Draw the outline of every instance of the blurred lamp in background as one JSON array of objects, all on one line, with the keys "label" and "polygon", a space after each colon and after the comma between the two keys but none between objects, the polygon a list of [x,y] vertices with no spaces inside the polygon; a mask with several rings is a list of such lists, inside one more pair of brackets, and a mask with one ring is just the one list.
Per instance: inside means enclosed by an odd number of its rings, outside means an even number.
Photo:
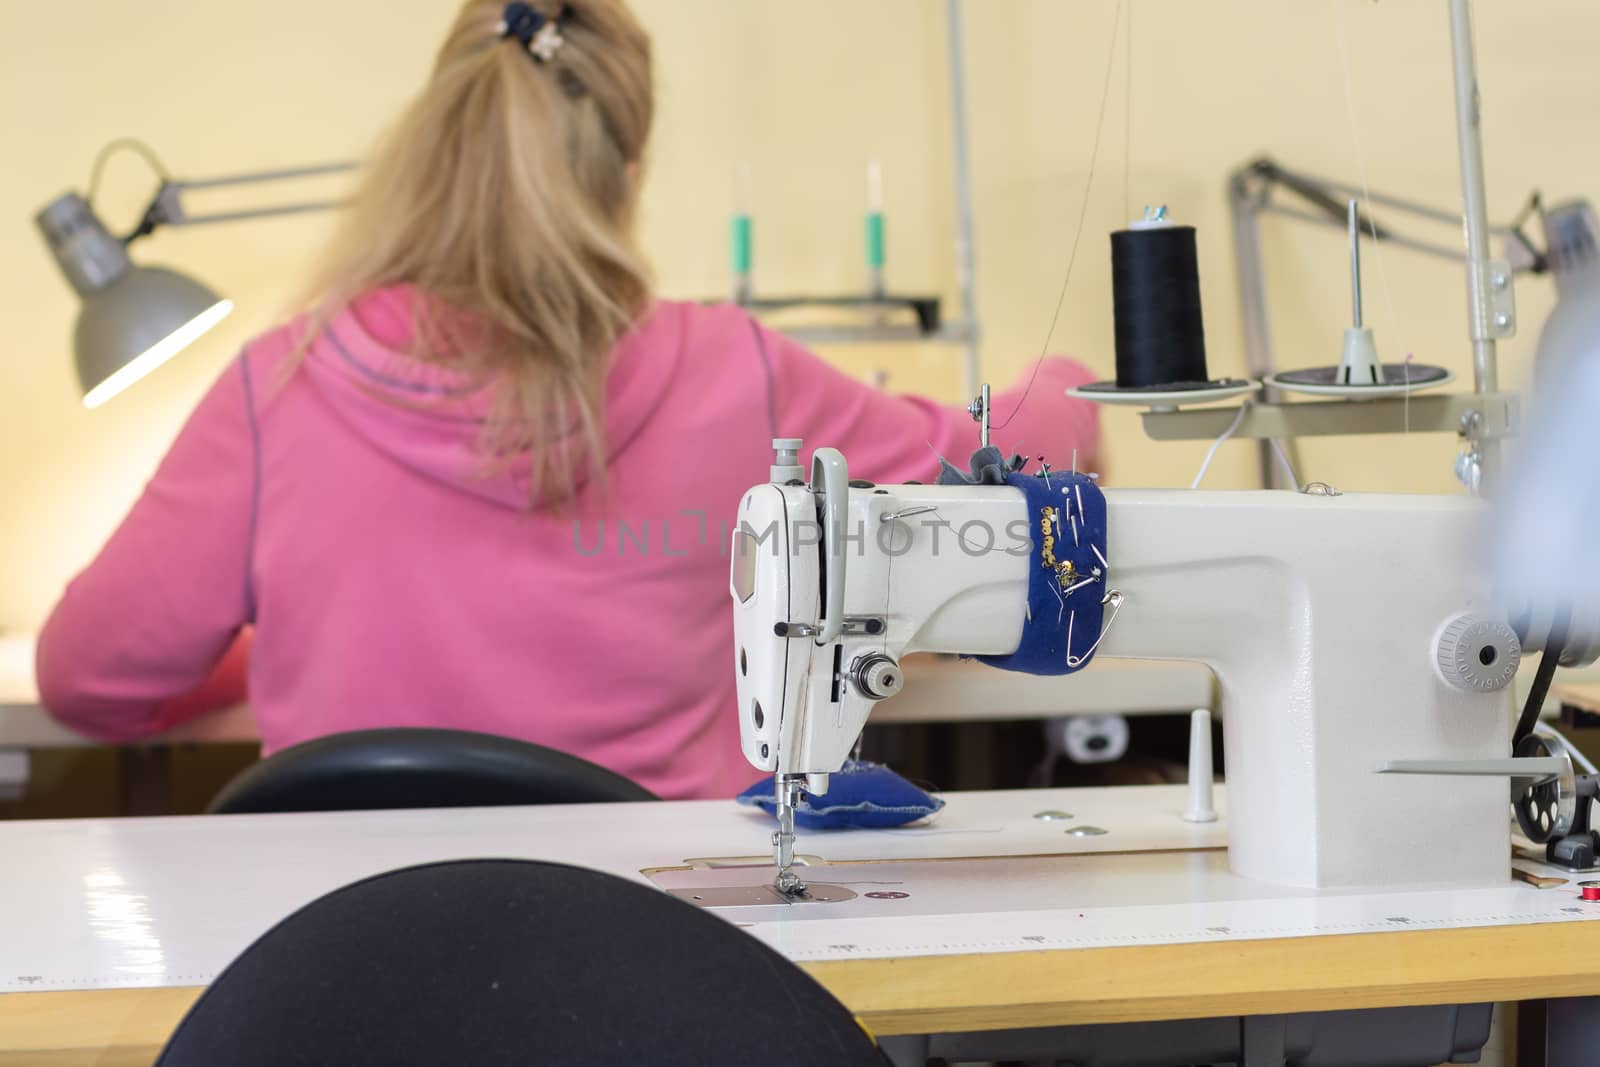
[{"label": "blurred lamp in background", "polygon": [[1600,225],[1588,203],[1569,203],[1545,212],[1544,224],[1549,266],[1556,285],[1558,299],[1540,334],[1530,408],[1498,512],[1495,535],[1496,569],[1502,581],[1520,597],[1526,614],[1544,620],[1557,615],[1571,619],[1574,626],[1600,615],[1600,389]]},{"label": "blurred lamp in background", "polygon": [[[71,192],[63,194],[38,213],[35,220],[55,260],[82,302],[74,334],[74,358],[86,408],[96,408],[144,377],[219,323],[234,305],[191,277],[163,268],[133,264],[127,250],[130,244],[162,227],[227,222],[327,210],[338,206],[338,201],[317,200],[198,215],[187,212],[182,197],[190,190],[259,184],[348,172],[357,164],[338,163],[193,181],[173,181],[153,151],[134,139],[120,139],[107,145],[95,162],[87,198]],[[136,229],[126,237],[115,237],[94,212],[92,202],[106,158],[122,148],[139,152],[161,180]]]},{"label": "blurred lamp in background", "polygon": [[1600,347],[1600,227],[1593,209],[1587,201],[1573,201],[1543,211],[1543,222],[1548,268],[1555,283],[1557,300],[1540,333],[1535,364],[1536,374],[1540,375],[1567,358],[1594,358]]},{"label": "blurred lamp in background", "polygon": [[233,306],[203,284],[166,268],[133,265],[123,241],[113,237],[82,197],[72,192],[58,198],[35,217],[56,262],[82,302],[74,333],[74,358],[85,407],[93,409],[142,378],[226,317]]}]

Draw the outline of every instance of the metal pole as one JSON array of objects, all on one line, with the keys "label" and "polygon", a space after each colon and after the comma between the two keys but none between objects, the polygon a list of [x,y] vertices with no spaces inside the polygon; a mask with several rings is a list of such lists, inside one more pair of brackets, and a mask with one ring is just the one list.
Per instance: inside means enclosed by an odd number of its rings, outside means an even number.
[{"label": "metal pole", "polygon": [[975,281],[974,228],[965,84],[963,37],[960,0],[947,0],[948,52],[952,125],[952,156],[954,173],[956,222],[955,258],[966,337],[964,352],[964,395],[973,396],[979,388],[979,335]]},{"label": "metal pole", "polygon": [[[1232,175],[1229,185],[1237,279],[1247,376],[1259,380],[1276,371],[1268,314],[1267,295],[1259,222],[1260,213],[1267,209],[1265,190],[1253,183],[1247,171]],[[1257,459],[1260,484],[1265,488],[1290,488],[1276,460],[1271,440],[1263,440],[1257,444]],[[1278,391],[1268,386],[1263,398],[1270,403],[1281,402]],[[1298,460],[1292,439],[1279,442],[1291,454],[1291,463]]]},{"label": "metal pole", "polygon": [[1363,319],[1360,262],[1360,232],[1357,200],[1353,198],[1348,203],[1348,237],[1350,245],[1350,260],[1352,295],[1352,327],[1359,329],[1363,327]]},{"label": "metal pole", "polygon": [[1469,332],[1472,339],[1475,392],[1488,393],[1498,390],[1496,341],[1490,323],[1491,307],[1489,271],[1490,249],[1480,125],[1479,98],[1468,0],[1448,0],[1450,13],[1457,126],[1467,255],[1467,275],[1469,295]]}]

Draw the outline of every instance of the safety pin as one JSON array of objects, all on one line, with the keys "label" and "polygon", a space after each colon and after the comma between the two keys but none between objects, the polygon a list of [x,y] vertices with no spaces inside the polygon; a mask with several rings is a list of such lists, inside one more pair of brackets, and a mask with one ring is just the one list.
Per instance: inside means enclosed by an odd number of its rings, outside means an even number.
[{"label": "safety pin", "polygon": [[1111,616],[1105,623],[1096,639],[1081,657],[1074,657],[1071,651],[1072,633],[1072,624],[1075,619],[1075,610],[1069,618],[1069,626],[1066,661],[1069,668],[1076,668],[1081,666],[1091,657],[1110,630],[1115,621],[1126,598],[1120,590],[1113,589],[1107,592],[1101,603],[1104,605],[1109,603],[1112,607]]}]

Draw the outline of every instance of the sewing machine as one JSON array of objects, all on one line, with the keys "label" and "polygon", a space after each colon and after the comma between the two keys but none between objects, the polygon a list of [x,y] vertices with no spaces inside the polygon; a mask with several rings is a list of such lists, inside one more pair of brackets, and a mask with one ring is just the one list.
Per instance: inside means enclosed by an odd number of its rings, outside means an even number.
[{"label": "sewing machine", "polygon": [[[1540,627],[1524,617],[1520,635],[1492,598],[1491,577],[1469,554],[1483,502],[1447,497],[1344,494],[1322,487],[1320,492],[1108,490],[1104,574],[1076,594],[1103,602],[1106,621],[1091,650],[1101,656],[1198,660],[1218,676],[1227,749],[1229,866],[1243,877],[1302,887],[1486,884],[1505,880],[1509,853],[1506,777],[1541,782],[1559,772],[1550,760],[1510,760],[1510,685],[1524,647],[1543,647]],[[849,755],[874,706],[901,689],[900,658],[911,651],[1000,656],[1016,648],[1027,624],[1030,557],[1014,540],[1030,527],[1022,491],[1006,485],[849,485],[845,456],[818,448],[807,484],[798,478],[798,441],[783,441],[772,483],[752,487],[740,504],[732,571],[741,738],[749,762],[776,775],[778,887],[793,897],[805,888],[793,869],[793,808],[802,789],[821,795]]]}]

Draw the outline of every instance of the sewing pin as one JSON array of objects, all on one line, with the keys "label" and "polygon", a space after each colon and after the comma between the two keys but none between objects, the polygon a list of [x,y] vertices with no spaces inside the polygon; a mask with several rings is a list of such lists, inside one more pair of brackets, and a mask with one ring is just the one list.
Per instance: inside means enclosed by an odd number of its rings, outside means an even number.
[{"label": "sewing pin", "polygon": [[1041,465],[1043,472],[1043,477],[1048,491],[1051,488],[1049,479],[1050,469],[1049,465],[1044,456],[1042,455],[1037,457]]},{"label": "sewing pin", "polygon": [[1103,554],[1097,546],[1091,544],[1091,548],[1103,567],[1109,570],[1109,564]]},{"label": "sewing pin", "polygon": [[1077,449],[1073,449],[1072,454],[1072,473],[1074,477],[1077,475]]}]

